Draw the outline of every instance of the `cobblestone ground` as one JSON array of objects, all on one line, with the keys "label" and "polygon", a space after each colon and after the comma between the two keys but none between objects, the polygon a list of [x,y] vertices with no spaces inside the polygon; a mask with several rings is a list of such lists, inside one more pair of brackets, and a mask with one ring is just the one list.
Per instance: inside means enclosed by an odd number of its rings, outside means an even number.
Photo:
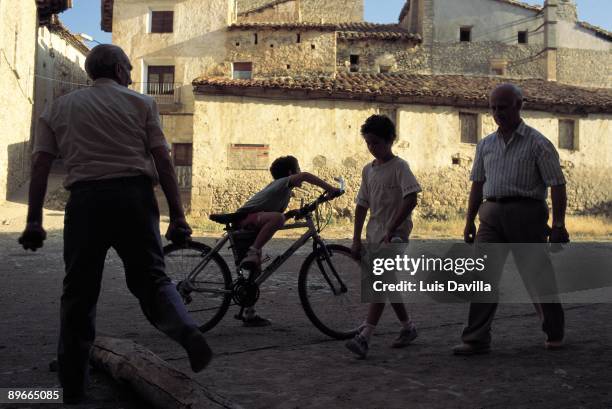
[{"label": "cobblestone ground", "polygon": [[[466,359],[452,356],[449,349],[457,343],[467,315],[467,305],[411,305],[410,310],[419,328],[419,337],[412,346],[398,351],[389,347],[397,330],[390,310],[385,312],[385,318],[374,338],[368,360],[355,360],[340,341],[335,341],[318,332],[307,319],[300,305],[297,290],[297,273],[308,249],[304,248],[262,289],[258,312],[274,321],[272,326],[263,328],[244,328],[233,317],[238,308],[232,306],[222,322],[207,335],[216,356],[208,370],[195,376],[198,381],[248,408],[612,408],[612,333],[612,304],[566,305],[567,349],[555,352],[545,351],[537,317],[530,305],[501,305],[494,326],[493,353]],[[51,387],[57,385],[56,374],[48,371],[48,363],[54,358],[57,337],[59,298],[63,273],[61,235],[61,212],[45,212],[50,236],[42,251],[26,253],[15,244],[21,220],[8,210],[0,210],[0,226],[4,215],[6,223],[0,230],[0,278],[0,387]],[[145,346],[180,369],[188,372],[188,363],[184,352],[147,323],[125,284],[121,264],[115,253],[110,251],[98,311],[98,333],[132,340]],[[90,402],[81,408],[150,408],[129,391],[117,386],[102,373],[93,373]],[[291,241],[279,238],[268,251],[279,254]],[[13,407],[37,407],[32,404]],[[48,404],[39,407],[53,408]]]}]

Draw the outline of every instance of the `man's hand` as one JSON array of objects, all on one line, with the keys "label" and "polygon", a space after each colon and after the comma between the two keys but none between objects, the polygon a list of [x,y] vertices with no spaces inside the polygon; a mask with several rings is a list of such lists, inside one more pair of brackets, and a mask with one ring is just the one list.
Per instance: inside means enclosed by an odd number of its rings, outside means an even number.
[{"label": "man's hand", "polygon": [[360,239],[354,239],[351,248],[351,253],[352,257],[356,260],[360,260],[361,258],[362,243]]},{"label": "man's hand", "polygon": [[187,222],[184,218],[178,218],[170,221],[167,231],[165,235],[166,239],[178,245],[182,245],[191,239],[192,230]]},{"label": "man's hand", "polygon": [[334,188],[326,190],[327,195],[331,198],[335,198],[340,196],[345,192],[335,187]]},{"label": "man's hand", "polygon": [[565,227],[553,227],[551,230],[549,239],[550,243],[563,243],[561,244],[569,243],[570,240],[569,235]]},{"label": "man's hand", "polygon": [[464,241],[467,243],[474,243],[476,235],[476,226],[474,222],[475,221],[467,221],[464,230]]},{"label": "man's hand", "polygon": [[24,231],[17,241],[21,244],[25,250],[30,250],[35,251],[39,248],[43,247],[43,243],[47,236],[46,232],[42,226],[39,222],[28,222]]}]

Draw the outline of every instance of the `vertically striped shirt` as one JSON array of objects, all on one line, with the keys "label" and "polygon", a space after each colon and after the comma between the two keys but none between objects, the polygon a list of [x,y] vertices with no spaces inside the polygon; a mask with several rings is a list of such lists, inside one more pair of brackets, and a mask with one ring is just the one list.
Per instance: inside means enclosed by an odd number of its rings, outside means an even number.
[{"label": "vertically striped shirt", "polygon": [[544,200],[547,196],[547,187],[561,185],[566,183],[560,164],[558,153],[552,143],[536,130],[521,121],[508,143],[505,143],[503,137],[496,132],[489,135],[478,143],[471,176],[471,180],[475,182],[484,182],[483,192],[484,198],[497,197],[514,197],[518,196]]}]

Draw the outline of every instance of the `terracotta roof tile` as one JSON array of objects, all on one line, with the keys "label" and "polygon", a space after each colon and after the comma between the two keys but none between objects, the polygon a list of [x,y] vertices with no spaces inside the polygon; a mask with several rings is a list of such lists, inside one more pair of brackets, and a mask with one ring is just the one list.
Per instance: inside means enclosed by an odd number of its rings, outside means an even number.
[{"label": "terracotta roof tile", "polygon": [[250,22],[233,24],[228,28],[232,30],[300,30],[337,31],[339,39],[348,40],[377,39],[391,40],[408,39],[412,39],[419,42],[422,38],[417,34],[411,33],[396,24],[379,24],[363,22],[337,23],[287,22],[274,23],[262,22]]},{"label": "terracotta roof tile", "polygon": [[106,32],[112,32],[113,12],[114,0],[101,0],[101,29]]},{"label": "terracotta roof tile", "polygon": [[602,28],[583,21],[578,21],[577,24],[582,27],[589,30],[594,31],[595,33],[608,40],[612,40],[612,32],[606,30]]},{"label": "terracotta roof tile", "polygon": [[537,79],[511,79],[507,78],[453,75],[421,75],[400,73],[382,74],[358,74],[340,73],[335,77],[284,77],[264,79],[242,80],[206,77],[198,78],[193,81],[195,94],[215,94],[264,96],[276,91],[288,98],[300,98],[307,94],[311,97],[319,98],[364,100],[401,103],[474,107],[487,107],[489,94],[494,87],[503,82],[513,82],[524,90],[526,109],[570,113],[612,113],[612,90],[578,87]]},{"label": "terracotta roof tile", "polygon": [[84,43],[76,36],[65,27],[60,20],[56,14],[52,18],[48,27],[49,31],[56,34],[65,40],[73,46],[83,54],[85,55],[89,53],[90,50],[85,43]]},{"label": "terracotta roof tile", "polygon": [[39,19],[39,23],[42,25],[46,25],[50,22],[51,18],[54,14],[61,13],[67,9],[72,7],[72,0],[36,0],[36,4],[38,9]]},{"label": "terracotta roof tile", "polygon": [[537,6],[526,3],[516,0],[496,0],[496,1],[505,3],[523,8],[533,11],[534,11],[538,12],[542,10],[542,6]]},{"label": "terracotta roof tile", "polygon": [[337,27],[337,24],[325,23],[303,22],[246,22],[242,23],[238,23],[228,26],[229,30],[301,30],[310,30],[331,31],[335,31]]}]

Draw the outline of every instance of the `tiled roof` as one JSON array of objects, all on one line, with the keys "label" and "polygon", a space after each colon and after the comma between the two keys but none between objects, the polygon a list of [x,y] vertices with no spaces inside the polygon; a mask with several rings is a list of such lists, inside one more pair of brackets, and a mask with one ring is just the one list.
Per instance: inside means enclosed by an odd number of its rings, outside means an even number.
[{"label": "tiled roof", "polygon": [[374,101],[395,103],[436,105],[470,107],[488,107],[489,92],[497,85],[503,82],[513,82],[524,90],[526,109],[568,113],[605,113],[612,114],[612,90],[576,87],[538,79],[513,79],[494,77],[451,75],[423,75],[396,73],[388,74],[357,74],[341,73],[334,77],[277,78],[253,80],[236,80],[225,78],[202,77],[193,81],[195,94],[218,94],[260,97],[341,99]]},{"label": "tiled roof", "polygon": [[230,30],[277,30],[281,29],[288,30],[305,30],[334,31],[338,32],[338,38],[346,40],[377,39],[389,40],[410,39],[420,41],[421,39],[418,34],[411,33],[396,24],[378,24],[362,22],[338,23],[287,22],[275,23],[254,22],[252,23],[242,23],[234,24],[229,27]]},{"label": "tiled roof", "polygon": [[65,40],[73,46],[78,50],[85,55],[90,51],[89,47],[88,47],[76,36],[65,27],[60,20],[56,14],[52,18],[48,27],[49,31],[56,34]]},{"label": "tiled roof", "polygon": [[106,32],[112,32],[113,10],[114,0],[101,0],[101,29]]},{"label": "tiled roof", "polygon": [[400,12],[399,19],[398,19],[400,23],[404,18],[405,18],[409,11],[411,3],[411,0],[406,0],[405,3]]},{"label": "tiled roof", "polygon": [[396,24],[378,24],[363,22],[364,23],[357,22],[355,23],[339,23],[337,29],[339,38],[349,40],[374,39],[414,39],[420,42],[421,38],[418,34],[411,33]]},{"label": "tiled roof", "polygon": [[230,25],[228,29],[233,30],[301,30],[336,31],[337,25],[329,23],[299,22],[281,22],[277,23],[273,22],[246,22],[244,23],[238,23]]},{"label": "tiled roof", "polygon": [[39,21],[40,25],[46,25],[50,22],[51,18],[54,14],[61,13],[67,9],[72,7],[72,0],[36,0],[36,4],[38,9]]},{"label": "tiled roof", "polygon": [[520,1],[514,0],[495,0],[497,1],[524,8],[529,10],[538,12],[542,10],[542,7],[540,6],[531,5]]},{"label": "tiled roof", "polygon": [[606,30],[600,27],[592,25],[586,22],[580,21],[577,24],[582,27],[589,30],[594,31],[595,33],[608,40],[612,40],[612,32]]},{"label": "tiled roof", "polygon": [[291,1],[296,1],[294,0],[277,0],[273,1],[270,1],[265,4],[261,4],[257,6],[249,8],[250,9],[242,9],[240,8],[245,6],[241,3],[238,4],[239,9],[238,10],[238,14],[239,16],[243,16],[252,13],[260,12],[261,11],[275,6],[281,4]]}]

